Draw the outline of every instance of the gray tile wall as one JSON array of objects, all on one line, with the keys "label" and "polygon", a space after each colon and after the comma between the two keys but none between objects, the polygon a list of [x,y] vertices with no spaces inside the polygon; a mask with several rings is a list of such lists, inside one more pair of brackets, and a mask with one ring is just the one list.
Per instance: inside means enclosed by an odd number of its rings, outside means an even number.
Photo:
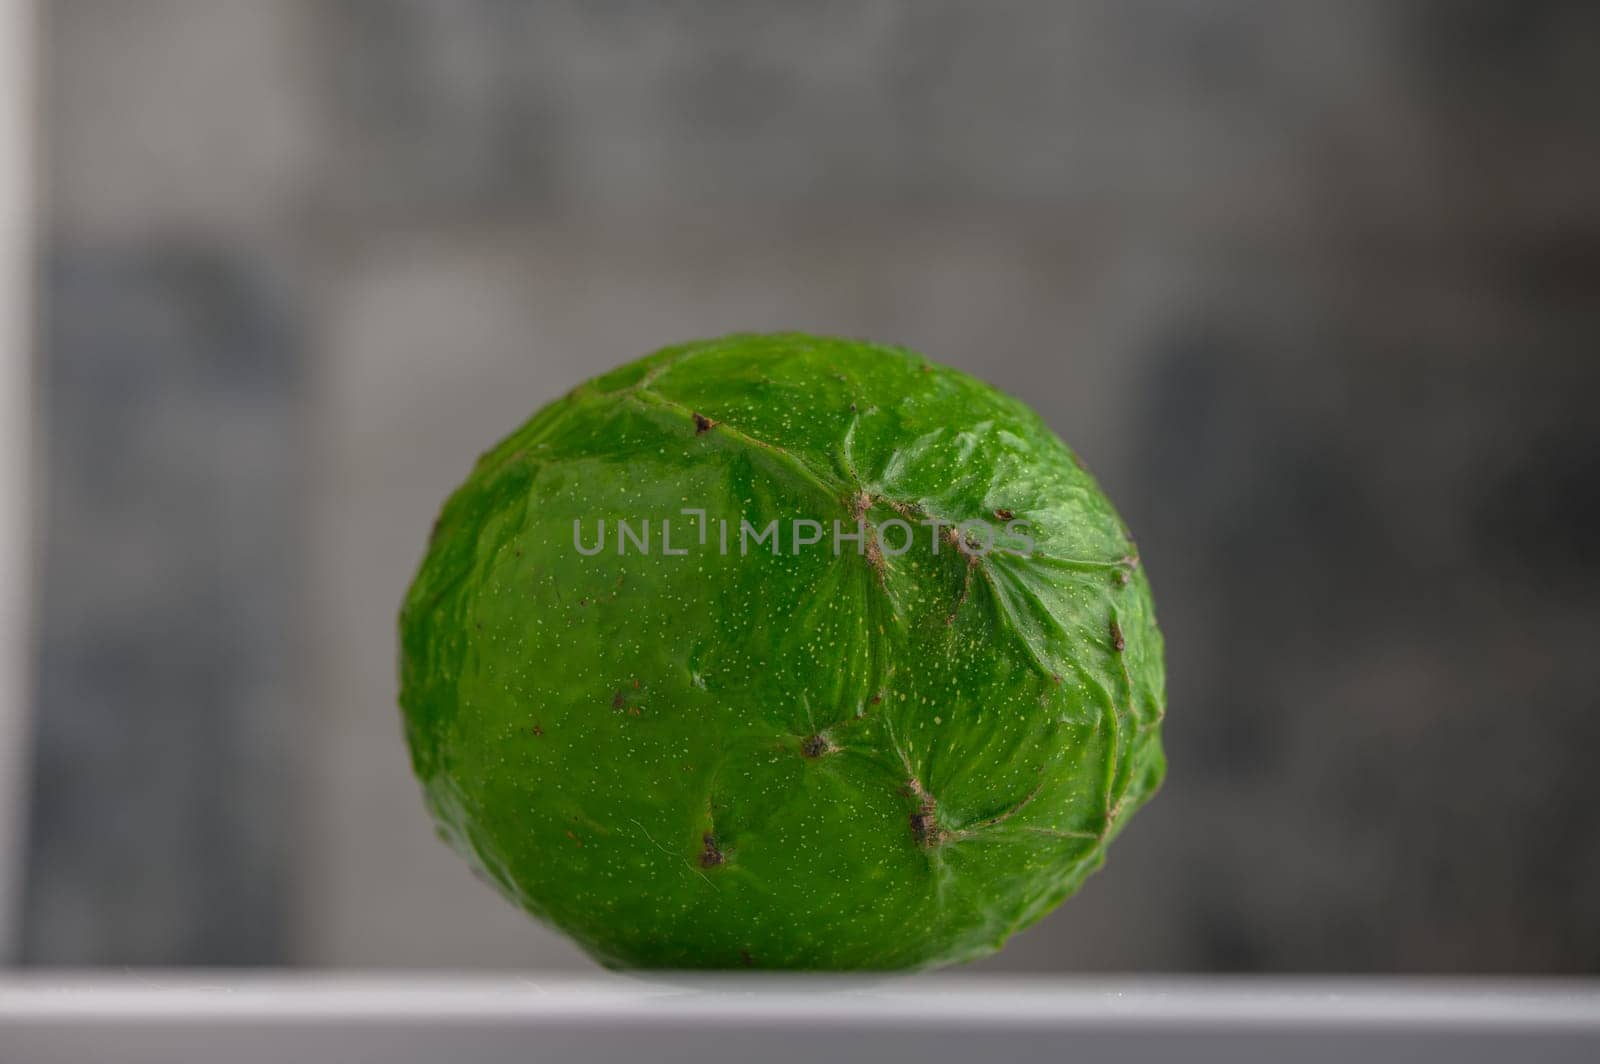
[{"label": "gray tile wall", "polygon": [[288,956],[298,753],[307,738],[300,629],[305,543],[304,364],[293,315],[255,263],[229,258],[216,246],[150,243],[121,253],[98,247],[58,247],[48,269],[45,538],[29,873],[22,941],[22,959],[64,964],[282,961]]}]

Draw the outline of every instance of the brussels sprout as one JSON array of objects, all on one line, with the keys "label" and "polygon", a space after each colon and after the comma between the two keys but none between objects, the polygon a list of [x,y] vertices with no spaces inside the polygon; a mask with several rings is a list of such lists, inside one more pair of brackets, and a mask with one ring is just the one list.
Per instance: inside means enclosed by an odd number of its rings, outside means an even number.
[{"label": "brussels sprout", "polygon": [[902,969],[961,962],[991,952],[1067,898],[1102,862],[1107,843],[1161,783],[1165,667],[1148,584],[1125,526],[1079,461],[1026,405],[905,349],[797,334],[737,336],[668,348],[576,387],[487,453],[446,504],[401,615],[401,703],[414,766],[442,836],[518,906],[563,931],[608,967]]}]

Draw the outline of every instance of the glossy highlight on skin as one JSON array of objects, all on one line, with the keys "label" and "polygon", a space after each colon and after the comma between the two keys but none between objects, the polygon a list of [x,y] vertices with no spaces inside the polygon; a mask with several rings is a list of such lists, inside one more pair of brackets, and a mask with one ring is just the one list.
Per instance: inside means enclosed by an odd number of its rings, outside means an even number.
[{"label": "glossy highlight on skin", "polygon": [[[485,454],[445,506],[401,613],[401,704],[414,767],[442,836],[515,904],[566,933],[606,966],[671,968],[906,969],[962,962],[991,952],[1067,898],[1103,861],[1107,844],[1163,780],[1164,661],[1148,581],[1128,531],[1083,465],[1025,404],[903,348],[797,334],[732,336],[668,348],[576,387]],[[672,536],[696,545],[703,530],[686,509],[731,522],[909,523],[919,532],[904,554],[864,548],[654,551],[575,551],[574,526],[672,520]],[[1033,552],[985,551],[944,524],[1026,522]]]}]

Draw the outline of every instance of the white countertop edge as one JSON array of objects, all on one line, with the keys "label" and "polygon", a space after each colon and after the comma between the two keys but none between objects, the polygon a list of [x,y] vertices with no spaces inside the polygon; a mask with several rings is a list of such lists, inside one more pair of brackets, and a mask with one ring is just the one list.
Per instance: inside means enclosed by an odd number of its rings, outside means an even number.
[{"label": "white countertop edge", "polygon": [[857,1027],[1001,1027],[1280,1028],[1600,1032],[1600,980],[1190,977],[1066,978],[711,976],[424,975],[160,972],[66,973],[41,972],[0,974],[0,1026],[33,1022],[159,1021],[534,1024],[671,1027],[683,1024],[809,1025],[823,1023]]}]

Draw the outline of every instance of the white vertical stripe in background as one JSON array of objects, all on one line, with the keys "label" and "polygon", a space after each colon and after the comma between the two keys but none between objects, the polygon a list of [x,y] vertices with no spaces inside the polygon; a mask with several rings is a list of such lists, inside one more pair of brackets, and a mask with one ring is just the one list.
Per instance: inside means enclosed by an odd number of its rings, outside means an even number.
[{"label": "white vertical stripe in background", "polygon": [[20,929],[19,908],[24,862],[24,835],[30,693],[32,576],[31,553],[34,434],[31,339],[33,209],[31,199],[33,169],[34,25],[32,0],[0,0],[0,965],[16,959]]}]

